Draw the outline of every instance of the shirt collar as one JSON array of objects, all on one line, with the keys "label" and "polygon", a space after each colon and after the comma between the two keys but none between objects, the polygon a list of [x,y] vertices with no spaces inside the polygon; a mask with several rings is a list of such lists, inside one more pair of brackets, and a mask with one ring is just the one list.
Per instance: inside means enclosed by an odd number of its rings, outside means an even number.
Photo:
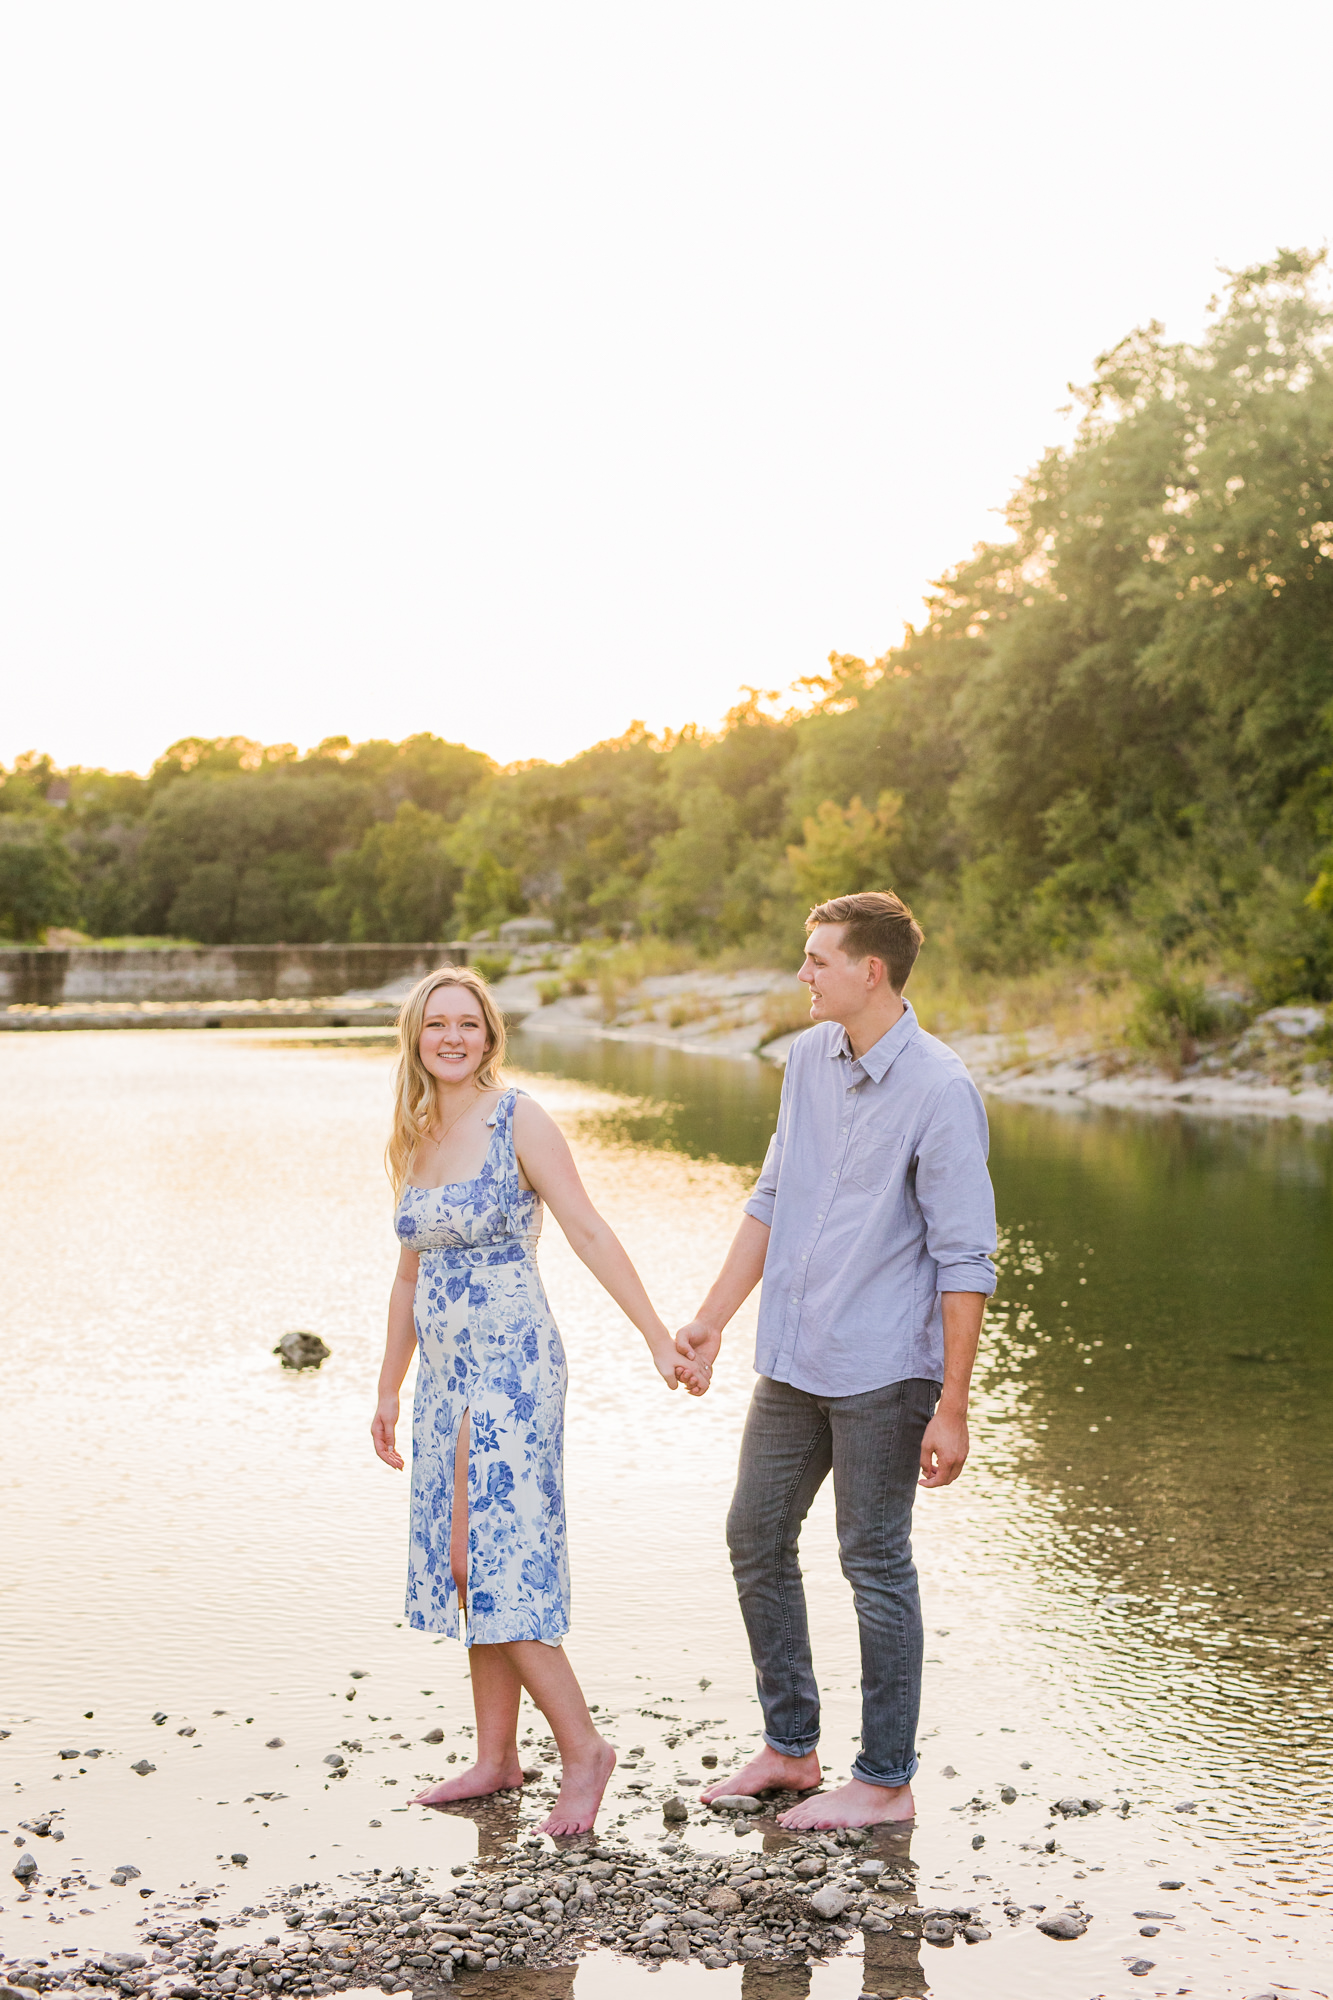
[{"label": "shirt collar", "polygon": [[903,1000],[904,1012],[892,1029],[888,1031],[859,1058],[854,1057],[846,1029],[830,1050],[830,1055],[848,1062],[853,1068],[859,1063],[860,1069],[875,1082],[880,1082],[898,1056],[918,1031],[919,1023],[910,1002]]}]

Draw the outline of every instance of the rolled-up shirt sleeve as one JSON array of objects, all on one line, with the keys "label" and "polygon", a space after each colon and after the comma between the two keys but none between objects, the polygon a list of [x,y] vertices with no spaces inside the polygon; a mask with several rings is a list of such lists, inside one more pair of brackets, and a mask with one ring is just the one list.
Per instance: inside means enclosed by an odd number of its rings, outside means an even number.
[{"label": "rolled-up shirt sleeve", "polygon": [[778,1119],[755,1189],[745,1206],[744,1212],[754,1217],[771,1229],[787,1128],[792,1059],[790,1057],[784,1072]]},{"label": "rolled-up shirt sleeve", "polygon": [[967,1076],[955,1076],[946,1083],[928,1119],[917,1149],[915,1189],[926,1232],[926,1246],[937,1267],[938,1292],[968,1291],[992,1296],[998,1283],[993,1260],[997,1242],[994,1194],[987,1167],[989,1131],[984,1106],[976,1088]]}]

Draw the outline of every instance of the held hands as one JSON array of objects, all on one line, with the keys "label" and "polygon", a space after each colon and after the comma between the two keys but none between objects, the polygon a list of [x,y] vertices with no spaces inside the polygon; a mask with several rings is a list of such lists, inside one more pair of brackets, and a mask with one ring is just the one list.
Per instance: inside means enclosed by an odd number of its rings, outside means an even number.
[{"label": "held hands", "polygon": [[399,1410],[399,1400],[397,1396],[381,1398],[370,1428],[376,1455],[394,1470],[404,1470],[404,1460],[395,1448],[394,1440]]},{"label": "held hands", "polygon": [[675,1364],[676,1352],[669,1331],[660,1321],[654,1333],[645,1335],[657,1372],[667,1387],[674,1392],[677,1387]]},{"label": "held hands", "polygon": [[923,1434],[920,1454],[921,1486],[929,1488],[940,1488],[953,1482],[961,1473],[969,1452],[969,1435],[965,1415],[938,1408]]},{"label": "held hands", "polygon": [[721,1331],[704,1326],[697,1318],[679,1331],[675,1343],[675,1374],[693,1396],[703,1396],[710,1386],[713,1368],[721,1343]]}]

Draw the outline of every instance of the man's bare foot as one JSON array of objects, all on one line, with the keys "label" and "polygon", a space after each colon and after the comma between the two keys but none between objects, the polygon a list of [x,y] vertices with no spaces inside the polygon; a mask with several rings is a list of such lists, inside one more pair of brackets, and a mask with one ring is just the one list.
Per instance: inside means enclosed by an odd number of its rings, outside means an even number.
[{"label": "man's bare foot", "polygon": [[910,1786],[884,1787],[853,1779],[835,1790],[805,1799],[779,1816],[777,1824],[792,1831],[812,1831],[910,1821],[915,1817],[914,1803]]},{"label": "man's bare foot", "polygon": [[819,1785],[822,1771],[815,1752],[799,1758],[787,1756],[764,1745],[756,1756],[733,1776],[709,1786],[700,1795],[704,1803],[729,1795],[757,1796],[765,1790],[784,1789],[802,1792],[811,1790]]},{"label": "man's bare foot", "polygon": [[455,1777],[432,1786],[415,1797],[412,1802],[431,1807],[442,1806],[456,1801],[486,1796],[499,1791],[521,1788],[524,1781],[521,1767],[516,1757],[512,1762],[499,1765],[476,1765]]},{"label": "man's bare foot", "polygon": [[615,1751],[609,1743],[597,1735],[587,1753],[563,1764],[561,1785],[555,1806],[538,1830],[555,1837],[574,1835],[588,1831],[594,1825],[603,1794],[617,1760]]}]

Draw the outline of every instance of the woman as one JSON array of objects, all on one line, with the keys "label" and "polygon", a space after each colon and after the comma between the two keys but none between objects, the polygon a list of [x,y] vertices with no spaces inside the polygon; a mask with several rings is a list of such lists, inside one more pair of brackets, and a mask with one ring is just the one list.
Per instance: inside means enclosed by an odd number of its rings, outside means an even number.
[{"label": "woman", "polygon": [[523,1688],[546,1717],[563,1761],[560,1793],[543,1831],[566,1836],[592,1827],[616,1754],[596,1730],[561,1643],[569,1626],[569,1585],[563,1491],[564,1353],[535,1262],[544,1202],[574,1249],[642,1334],[665,1386],[676,1389],[679,1355],[621,1244],[590,1202],[563,1136],[548,1114],[523,1092],[501,1086],[505,1028],[485,981],[469,968],[447,968],[420,980],[400,1012],[395,1119],[386,1159],[396,1198],[395,1225],[402,1247],[389,1308],[387,1341],[372,1432],[376,1453],[395,1470],[404,1468],[394,1443],[401,1384],[415,1350],[420,1356],[414,1413],[407,1614],[412,1627],[457,1637],[459,1606],[465,1610],[478,1746],[475,1767],[418,1795],[430,1807],[522,1785],[516,1728]]}]

